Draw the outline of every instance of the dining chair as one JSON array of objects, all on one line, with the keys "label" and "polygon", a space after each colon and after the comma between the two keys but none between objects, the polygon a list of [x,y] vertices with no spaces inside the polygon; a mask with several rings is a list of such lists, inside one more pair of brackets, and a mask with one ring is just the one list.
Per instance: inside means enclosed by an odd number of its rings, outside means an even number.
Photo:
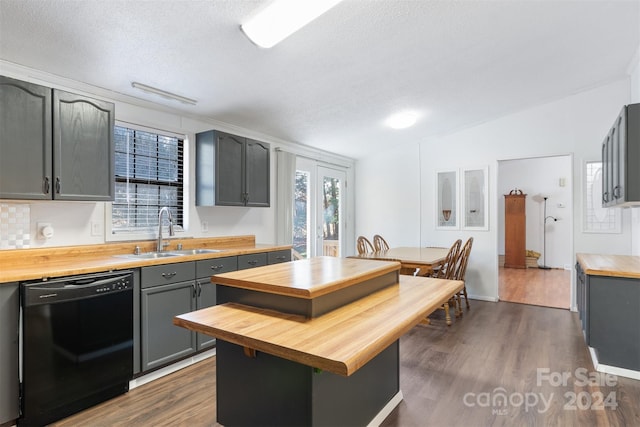
[{"label": "dining chair", "polygon": [[373,236],[373,244],[375,251],[380,251],[387,250],[390,248],[388,244],[384,238],[381,235],[377,234]]},{"label": "dining chair", "polygon": [[473,237],[470,237],[462,247],[459,252],[457,259],[454,275],[455,280],[460,280],[465,282],[462,290],[458,294],[459,307],[459,311],[456,315],[462,315],[462,298],[464,297],[467,309],[470,310],[470,305],[468,299],[466,288],[466,283],[465,278],[467,266],[473,242]]},{"label": "dining chair", "polygon": [[364,254],[370,252],[375,252],[374,247],[372,243],[365,237],[360,235],[357,239],[357,248],[358,254]]},{"label": "dining chair", "polygon": [[[460,248],[462,244],[462,240],[458,239],[451,245],[443,263],[436,269],[432,273],[431,277],[445,279],[454,280],[457,266],[457,262],[460,252]],[[458,315],[459,311],[458,307],[459,301],[458,293],[456,293],[446,302],[439,308],[445,310],[445,317],[447,325],[451,325],[450,304],[453,304],[455,314]]]}]

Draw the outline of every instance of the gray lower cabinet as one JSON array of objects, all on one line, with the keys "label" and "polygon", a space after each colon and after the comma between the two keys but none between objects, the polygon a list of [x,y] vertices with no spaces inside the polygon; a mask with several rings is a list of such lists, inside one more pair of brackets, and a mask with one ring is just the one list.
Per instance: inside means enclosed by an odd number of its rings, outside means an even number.
[{"label": "gray lower cabinet", "polygon": [[207,259],[203,260],[146,267],[140,268],[140,337],[141,371],[145,372],[168,364],[176,360],[186,357],[195,352],[212,347],[216,342],[214,338],[177,327],[173,323],[173,318],[177,315],[216,305],[217,301],[216,284],[211,282],[211,276],[232,271],[257,267],[291,260],[291,250],[277,251]]},{"label": "gray lower cabinet", "polygon": [[590,341],[589,330],[589,276],[584,273],[579,263],[576,263],[576,296],[578,312],[585,341],[588,346]]},{"label": "gray lower cabinet", "polygon": [[194,332],[173,326],[173,319],[176,315],[194,311],[196,307],[195,261],[175,264],[170,264],[141,268],[141,337],[142,371],[157,368],[184,357],[196,351],[196,337]]},{"label": "gray lower cabinet", "polygon": [[257,253],[253,254],[239,255],[238,258],[238,270],[253,268],[267,265],[267,257],[268,259],[267,253]]},{"label": "gray lower cabinet", "polygon": [[291,261],[292,257],[292,253],[290,249],[286,249],[288,250],[284,250],[269,252],[267,254],[267,263],[268,265]]},{"label": "gray lower cabinet", "polygon": [[6,199],[112,201],[115,193],[114,172],[114,148],[113,135],[115,119],[114,104],[67,92],[0,76],[0,198]]},{"label": "gray lower cabinet", "polygon": [[[211,280],[212,275],[235,271],[237,270],[238,261],[236,256],[231,257],[217,258],[197,261],[196,266],[196,280],[197,294],[196,309],[201,309],[213,306],[217,304],[216,290],[216,286]],[[214,338],[205,334],[197,333],[197,349],[201,350],[212,347],[216,341]]]},{"label": "gray lower cabinet", "polygon": [[576,292],[577,306],[585,341],[596,353],[599,364],[632,370],[640,372],[640,279],[589,274],[585,273],[581,265],[576,263]]},{"label": "gray lower cabinet", "polygon": [[17,419],[19,415],[19,364],[18,343],[19,337],[18,333],[19,317],[19,289],[17,283],[0,284],[0,399],[0,426],[8,422]]},{"label": "gray lower cabinet", "polygon": [[640,280],[631,278],[590,275],[589,280],[589,297],[588,301],[589,323],[589,346],[595,349],[598,358],[598,362],[605,365],[640,371]]}]

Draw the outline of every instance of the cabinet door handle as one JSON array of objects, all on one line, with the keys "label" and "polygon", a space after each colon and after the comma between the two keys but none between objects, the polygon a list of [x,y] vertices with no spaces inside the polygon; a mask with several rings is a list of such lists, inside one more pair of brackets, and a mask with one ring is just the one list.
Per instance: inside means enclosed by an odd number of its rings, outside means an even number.
[{"label": "cabinet door handle", "polygon": [[49,194],[50,190],[50,182],[49,177],[45,177],[44,180],[43,186],[44,192],[45,194]]},{"label": "cabinet door handle", "polygon": [[60,178],[58,177],[56,177],[56,181],[55,186],[57,195],[58,194],[60,194],[61,190],[61,185]]},{"label": "cabinet door handle", "polygon": [[196,298],[197,296],[196,284],[194,283],[192,283],[191,288],[192,286],[193,294],[193,298]]},{"label": "cabinet door handle", "polygon": [[613,190],[613,195],[614,199],[616,199],[620,198],[620,191],[621,187],[618,185],[619,186],[615,186]]},{"label": "cabinet door handle", "polygon": [[211,269],[217,272],[218,271],[220,271],[223,267],[223,265],[215,265],[211,266]]},{"label": "cabinet door handle", "polygon": [[169,279],[173,277],[178,273],[176,272],[171,272],[169,273],[162,273],[162,277]]},{"label": "cabinet door handle", "polygon": [[198,291],[197,289],[197,297],[200,297],[202,290],[202,285],[199,281],[197,284]]},{"label": "cabinet door handle", "polygon": [[249,260],[251,261],[246,262],[250,265],[254,266],[259,262],[256,260]]},{"label": "cabinet door handle", "polygon": [[276,259],[279,260],[284,260],[287,258],[284,256],[276,256]]},{"label": "cabinet door handle", "polygon": [[602,196],[602,201],[605,203],[609,202],[608,201],[608,192],[604,192]]}]

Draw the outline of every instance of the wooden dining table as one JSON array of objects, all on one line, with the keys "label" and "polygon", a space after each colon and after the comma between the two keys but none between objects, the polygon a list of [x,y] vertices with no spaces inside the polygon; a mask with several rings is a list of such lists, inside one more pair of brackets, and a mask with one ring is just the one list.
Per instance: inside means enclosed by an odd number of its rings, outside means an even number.
[{"label": "wooden dining table", "polygon": [[417,275],[422,276],[429,276],[433,271],[433,269],[443,264],[450,248],[438,247],[396,247],[386,250],[366,253],[351,256],[354,258],[390,261],[397,261],[401,263],[402,273],[412,273],[418,269]]}]

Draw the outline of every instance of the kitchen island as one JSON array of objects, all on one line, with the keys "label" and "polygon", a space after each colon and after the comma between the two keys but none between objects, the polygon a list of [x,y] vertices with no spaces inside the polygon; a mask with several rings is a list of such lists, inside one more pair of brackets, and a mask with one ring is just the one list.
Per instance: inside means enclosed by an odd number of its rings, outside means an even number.
[{"label": "kitchen island", "polygon": [[218,306],[176,316],[174,324],[217,337],[217,406],[218,422],[224,425],[358,425],[379,424],[402,399],[399,383],[399,338],[424,319],[462,288],[464,282],[399,275],[400,263],[396,262],[319,257],[213,276],[211,281],[218,284]]}]

